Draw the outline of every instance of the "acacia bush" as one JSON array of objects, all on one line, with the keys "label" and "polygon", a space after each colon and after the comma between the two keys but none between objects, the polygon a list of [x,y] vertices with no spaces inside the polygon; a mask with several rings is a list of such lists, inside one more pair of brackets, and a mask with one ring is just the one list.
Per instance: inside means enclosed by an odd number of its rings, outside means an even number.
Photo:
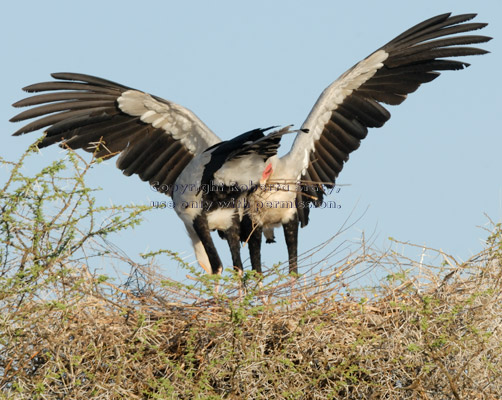
[{"label": "acacia bush", "polygon": [[[414,260],[390,250],[383,252],[364,245],[337,260],[320,270],[318,264],[295,278],[285,275],[279,264],[261,278],[247,271],[243,283],[229,271],[220,278],[205,276],[184,263],[178,254],[163,250],[144,255],[138,263],[110,244],[115,231],[134,228],[148,208],[133,205],[99,207],[84,178],[90,166],[73,153],[30,176],[22,174],[22,165],[32,153],[30,149],[18,163],[1,162],[11,174],[2,187],[0,229],[0,399],[437,399],[502,399],[502,267],[502,227],[494,224],[484,251],[463,263],[439,250],[427,249],[430,254],[436,254],[435,264]],[[351,288],[347,278],[369,267],[390,272],[373,288]],[[94,262],[126,263],[132,270],[127,281],[115,284],[110,276],[95,273]],[[178,283],[162,275],[157,255],[165,253],[178,268],[186,268],[193,279]]]}]

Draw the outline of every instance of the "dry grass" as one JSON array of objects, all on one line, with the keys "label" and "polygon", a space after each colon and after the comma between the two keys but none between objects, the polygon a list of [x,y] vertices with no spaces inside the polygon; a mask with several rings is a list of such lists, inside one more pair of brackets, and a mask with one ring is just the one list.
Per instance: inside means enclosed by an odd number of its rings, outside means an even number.
[{"label": "dry grass", "polygon": [[261,296],[259,290],[244,297],[228,296],[227,284],[213,301],[179,302],[181,290],[172,298],[175,290],[148,282],[148,292],[142,294],[118,288],[92,277],[82,265],[51,289],[51,300],[38,298],[32,293],[19,304],[19,293],[4,298],[2,304],[2,347],[0,354],[2,376],[2,392],[6,398],[83,399],[215,398],[314,399],[337,398],[358,399],[382,398],[439,399],[498,399],[502,396],[501,287],[500,259],[489,260],[487,253],[464,265],[446,281],[438,280],[417,292],[413,278],[379,287],[375,300],[335,300],[339,285],[331,281],[332,294],[325,287],[322,293],[297,286],[290,289],[290,293],[273,295],[271,286],[266,288],[267,296]]},{"label": "dry grass", "polygon": [[[189,285],[171,281],[160,274],[154,257],[150,257],[142,264],[135,263],[108,244],[86,218],[85,228],[76,229],[71,239],[63,240],[68,231],[47,216],[43,219],[34,216],[36,207],[12,207],[13,196],[3,196],[0,292],[0,398],[13,399],[502,399],[502,233],[500,224],[494,228],[484,251],[463,264],[439,251],[438,265],[425,265],[423,260],[413,261],[393,252],[382,252],[363,246],[341,260],[334,262],[321,273],[308,273],[293,281],[276,269],[260,284],[255,276],[248,273],[245,293],[240,290],[239,282],[229,274],[221,280],[219,293],[214,293],[214,280],[201,275]],[[95,276],[88,266],[94,254],[106,254],[107,260],[130,263],[133,271],[127,283],[116,287],[106,276]],[[347,286],[349,277],[369,266],[390,271],[386,279],[356,297]],[[78,215],[88,215],[88,205],[65,196],[59,205],[68,211],[59,214],[69,224]],[[132,216],[122,209],[122,219],[108,229],[124,227]],[[27,180],[20,183],[26,201],[36,201],[27,195]],[[31,238],[39,238],[36,250],[29,240],[31,228]],[[47,230],[42,236],[36,233],[42,225]],[[53,243],[66,243],[63,251]],[[172,263],[183,263],[173,255]]]}]

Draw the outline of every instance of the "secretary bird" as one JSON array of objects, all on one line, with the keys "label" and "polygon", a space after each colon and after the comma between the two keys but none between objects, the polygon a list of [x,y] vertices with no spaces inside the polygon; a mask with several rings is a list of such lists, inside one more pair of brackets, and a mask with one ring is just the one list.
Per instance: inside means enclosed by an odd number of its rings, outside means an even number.
[{"label": "secretary bird", "polygon": [[[368,128],[383,126],[390,117],[390,113],[382,104],[399,105],[422,84],[433,80],[440,75],[440,71],[465,69],[470,64],[447,58],[460,56],[481,55],[489,51],[464,45],[488,42],[491,37],[476,35],[456,35],[484,28],[487,23],[469,23],[477,14],[453,15],[447,13],[429,19],[414,26],[398,36],[349,69],[323,91],[302,125],[289,152],[282,157],[274,156],[269,160],[273,171],[267,180],[272,186],[250,192],[248,199],[251,210],[243,223],[252,225],[256,232],[262,230],[268,242],[274,242],[273,228],[282,225],[287,246],[290,272],[297,273],[298,226],[308,225],[310,207],[323,204],[324,187],[332,188],[350,153],[357,149],[368,132]],[[252,256],[251,261],[254,269],[261,270],[261,258],[259,253]],[[276,185],[285,190],[270,190]]]},{"label": "secretary bird", "polygon": [[[489,42],[488,36],[461,34],[484,28],[488,24],[470,22],[477,14],[453,15],[446,13],[419,23],[395,38],[352,67],[324,90],[302,125],[289,152],[280,158],[276,153],[281,136],[290,131],[287,127],[264,137],[264,130],[254,130],[224,143],[188,109],[164,99],[106,80],[81,74],[62,73],[51,75],[60,81],[35,84],[24,88],[29,92],[52,91],[14,103],[15,107],[47,104],[24,112],[11,119],[17,121],[44,116],[17,131],[17,135],[50,126],[40,148],[60,141],[70,147],[94,151],[91,145],[102,140],[105,145],[96,152],[97,157],[121,153],[116,165],[127,175],[136,174],[174,198],[176,211],[183,221],[192,240],[198,261],[203,266],[210,264],[213,274],[221,271],[221,262],[209,234],[209,230],[220,230],[228,241],[235,267],[242,272],[238,239],[249,240],[252,268],[261,273],[261,233],[270,242],[274,241],[273,228],[283,225],[291,273],[297,273],[298,226],[308,225],[310,207],[322,204],[325,187],[332,188],[350,153],[357,149],[371,127],[382,127],[390,117],[390,113],[382,104],[399,105],[421,85],[438,77],[441,71],[465,69],[470,64],[449,58],[484,54],[488,51],[467,45]],[[231,200],[246,199],[247,209],[218,207],[202,210],[180,205],[200,200],[207,205],[219,196],[217,191],[206,193],[198,189],[187,194],[171,189],[195,181],[198,187],[209,178],[226,187],[222,194]],[[246,191],[231,193],[242,183],[255,182]],[[270,190],[268,185],[276,185],[283,190]],[[241,146],[251,146],[240,155]]]},{"label": "secretary bird", "polygon": [[111,81],[84,74],[66,73],[53,73],[55,81],[33,84],[22,89],[28,92],[50,92],[32,96],[14,103],[14,107],[36,106],[13,117],[10,121],[15,122],[40,117],[16,131],[13,135],[19,135],[47,127],[44,137],[37,146],[42,148],[61,141],[61,146],[93,152],[97,158],[112,157],[118,154],[117,166],[127,176],[137,174],[142,180],[147,181],[158,191],[172,196],[175,210],[184,223],[193,245],[198,262],[209,273],[220,274],[223,266],[210,234],[211,229],[223,231],[230,247],[234,268],[242,274],[242,263],[240,255],[240,230],[239,225],[244,209],[236,206],[254,186],[265,182],[272,171],[266,160],[276,154],[282,136],[290,132],[289,126],[272,132],[265,136],[264,132],[273,128],[251,130],[228,141],[222,141],[188,109],[169,101]]}]

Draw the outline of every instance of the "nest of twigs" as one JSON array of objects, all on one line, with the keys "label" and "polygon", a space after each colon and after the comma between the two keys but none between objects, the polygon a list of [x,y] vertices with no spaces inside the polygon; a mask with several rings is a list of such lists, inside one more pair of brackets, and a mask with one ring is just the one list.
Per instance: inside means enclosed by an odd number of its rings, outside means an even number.
[{"label": "nest of twigs", "polygon": [[[367,251],[333,268],[331,273],[259,284],[251,276],[244,290],[233,277],[218,285],[219,291],[210,295],[216,284],[210,279],[189,287],[160,279],[149,266],[136,265],[134,285],[117,287],[90,274],[84,265],[70,269],[56,279],[44,279],[48,286],[32,293],[4,293],[2,303],[2,340],[0,350],[1,392],[5,398],[25,399],[178,399],[210,398],[275,399],[499,399],[502,395],[502,316],[500,259],[488,250],[461,265],[443,265],[439,274],[437,267],[410,262],[392,253],[376,255]],[[398,273],[391,275],[379,286],[366,291],[367,296],[348,295],[342,277],[377,259],[380,266],[394,265]],[[413,268],[420,268],[421,275],[413,274]]]}]

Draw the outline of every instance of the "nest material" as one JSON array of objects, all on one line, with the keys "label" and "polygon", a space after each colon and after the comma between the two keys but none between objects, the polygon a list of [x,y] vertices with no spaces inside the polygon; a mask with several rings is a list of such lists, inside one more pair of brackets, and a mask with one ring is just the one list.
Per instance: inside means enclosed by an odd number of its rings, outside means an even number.
[{"label": "nest material", "polygon": [[[214,299],[187,298],[187,287],[160,284],[160,279],[149,269],[143,270],[141,288],[118,288],[107,282],[99,282],[82,266],[44,289],[53,293],[45,299],[34,294],[5,293],[2,302],[2,339],[0,350],[1,392],[4,398],[23,399],[205,399],[209,398],[250,399],[502,399],[502,292],[500,260],[485,252],[472,260],[438,276],[437,269],[420,264],[421,276],[405,276],[372,289],[372,299],[350,295],[341,283],[340,273],[260,287],[254,293],[232,292],[223,287]],[[368,260],[362,257],[345,269],[344,274],[362,267]],[[397,262],[395,253],[391,259],[380,257],[379,263]]]}]

